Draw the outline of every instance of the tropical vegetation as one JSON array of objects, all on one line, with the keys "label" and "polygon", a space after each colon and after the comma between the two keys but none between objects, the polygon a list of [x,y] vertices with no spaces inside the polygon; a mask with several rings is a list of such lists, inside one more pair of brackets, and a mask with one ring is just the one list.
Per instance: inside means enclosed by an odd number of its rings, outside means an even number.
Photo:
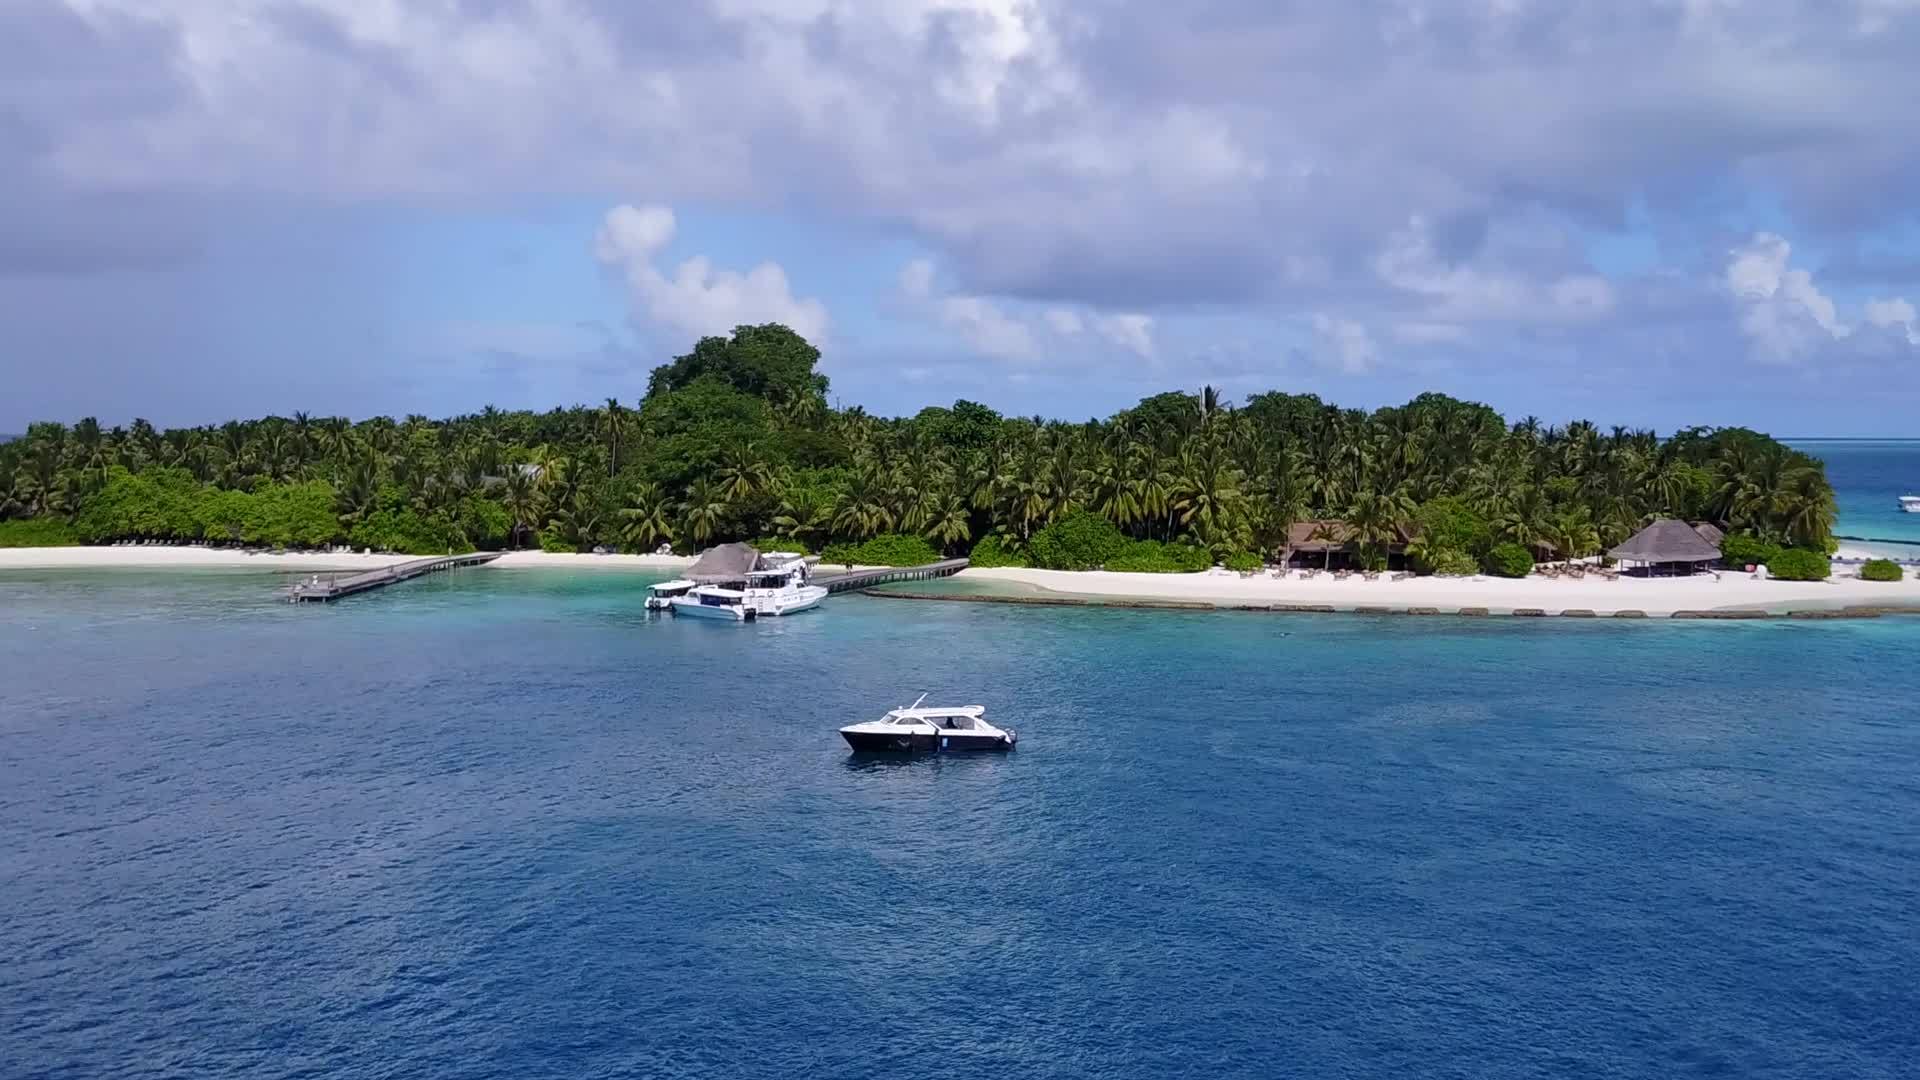
[{"label": "tropical vegetation", "polygon": [[1820,553],[1798,548],[1789,548],[1780,551],[1766,563],[1769,576],[1780,580],[1793,581],[1817,581],[1827,579],[1831,572],[1831,564],[1828,558]]},{"label": "tropical vegetation", "polygon": [[1904,570],[1901,565],[1889,559],[1869,559],[1860,568],[1859,577],[1868,581],[1887,582],[1901,581],[1904,577]]},{"label": "tropical vegetation", "polygon": [[448,419],[292,415],[163,430],[152,424],[40,423],[0,449],[0,524],[88,541],[151,540],[298,546],[341,544],[414,552],[477,548],[695,550],[721,541],[754,539],[844,556],[881,537],[908,538],[935,554],[973,554],[981,563],[1186,569],[1283,553],[1293,524],[1322,519],[1343,520],[1368,563],[1411,536],[1416,566],[1458,572],[1467,560],[1489,567],[1504,545],[1532,558],[1591,556],[1659,516],[1711,522],[1758,543],[1823,551],[1831,544],[1834,498],[1819,461],[1751,430],[1692,428],[1669,437],[1581,420],[1552,427],[1530,416],[1510,424],[1490,407],[1431,393],[1371,413],[1276,390],[1230,404],[1215,388],[1157,394],[1102,421],[1007,417],[968,400],[893,419],[830,405],[817,349],[783,326],[764,324],[709,338],[654,371],[644,399],[538,412],[492,409]]}]

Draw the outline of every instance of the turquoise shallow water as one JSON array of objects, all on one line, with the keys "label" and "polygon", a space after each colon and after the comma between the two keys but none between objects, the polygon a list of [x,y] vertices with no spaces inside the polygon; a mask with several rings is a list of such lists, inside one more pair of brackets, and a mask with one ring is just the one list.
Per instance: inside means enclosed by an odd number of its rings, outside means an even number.
[{"label": "turquoise shallow water", "polygon": [[[1792,445],[1824,460],[1830,484],[1834,486],[1839,515],[1837,532],[1850,536],[1891,540],[1907,544],[1920,545],[1920,514],[1903,513],[1897,506],[1899,495],[1920,494],[1920,440],[1793,440]],[[1920,558],[1920,546],[1911,550],[1892,549],[1884,553]]]},{"label": "turquoise shallow water", "polygon": [[[437,577],[323,609],[276,604],[268,576],[0,574],[0,1075],[11,1077],[793,1077],[1346,1077],[1900,1077],[1920,1058],[1920,720],[1920,622],[1692,624],[1186,614],[833,598],[821,611],[753,626],[645,619],[639,577],[477,570]],[[982,702],[1022,735],[1012,755],[884,763],[850,758],[832,730],[922,692]]]}]

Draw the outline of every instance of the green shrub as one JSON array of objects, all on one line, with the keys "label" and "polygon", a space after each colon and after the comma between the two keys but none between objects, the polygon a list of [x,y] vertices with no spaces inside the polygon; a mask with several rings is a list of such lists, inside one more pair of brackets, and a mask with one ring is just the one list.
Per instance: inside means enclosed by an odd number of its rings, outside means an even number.
[{"label": "green shrub", "polygon": [[[1428,501],[1420,506],[1415,516],[1418,535],[1426,549],[1433,552],[1450,551],[1474,558],[1487,551],[1492,544],[1492,530],[1486,519],[1466,505],[1464,500],[1456,496],[1447,496]],[[1428,566],[1434,565],[1435,557],[1428,557]]]},{"label": "green shrub", "polygon": [[822,563],[879,566],[917,566],[939,561],[940,554],[922,537],[897,534],[882,534],[858,544],[835,543],[827,546],[820,555]]},{"label": "green shrub", "polygon": [[776,537],[768,536],[749,541],[749,545],[762,552],[790,552],[806,555],[815,554],[804,541],[796,537]]},{"label": "green shrub", "polygon": [[1496,545],[1488,552],[1487,569],[1497,576],[1512,578],[1521,578],[1526,576],[1533,570],[1533,555],[1523,546],[1509,542]]},{"label": "green shrub", "polygon": [[1818,581],[1827,579],[1831,572],[1831,565],[1828,559],[1820,553],[1803,549],[1789,548],[1779,552],[1766,564],[1770,577],[1790,581]]},{"label": "green shrub", "polygon": [[352,546],[380,551],[420,555],[442,555],[465,546],[463,539],[454,535],[454,529],[444,517],[423,518],[411,509],[402,507],[382,509],[370,514],[349,532],[348,541]]},{"label": "green shrub", "polygon": [[1735,568],[1743,568],[1750,565],[1768,565],[1781,551],[1779,546],[1745,533],[1737,533],[1724,536],[1721,546],[1721,556],[1723,564]]},{"label": "green shrub", "polygon": [[1008,548],[1003,537],[996,534],[982,538],[974,547],[970,555],[970,565],[974,567],[990,568],[995,567],[1027,567],[1028,562],[1024,555]]},{"label": "green shrub", "polygon": [[1028,545],[1030,561],[1036,567],[1059,570],[1090,570],[1102,567],[1126,546],[1127,540],[1115,525],[1102,515],[1078,510],[1041,530],[1031,538]]},{"label": "green shrub", "polygon": [[580,548],[560,534],[559,529],[540,529],[537,536],[540,549],[544,552],[553,553],[577,553]]},{"label": "green shrub", "polygon": [[1899,564],[1887,559],[1870,559],[1860,568],[1859,577],[1866,580],[1884,582],[1901,581],[1904,577],[1904,570]]},{"label": "green shrub", "polygon": [[1870,580],[1900,580],[1907,577],[1907,571],[1903,571],[1900,565],[1891,559],[1866,559],[1866,563],[1860,567],[1860,577]]},{"label": "green shrub", "polygon": [[17,520],[0,521],[0,548],[16,548],[74,546],[81,542],[80,537],[72,527],[56,518],[30,518]]},{"label": "green shrub", "polygon": [[1430,573],[1437,576],[1452,577],[1464,577],[1476,575],[1480,570],[1480,565],[1472,556],[1463,551],[1449,548],[1442,548],[1433,551],[1428,555],[1427,564]]},{"label": "green shrub", "polygon": [[1251,552],[1240,551],[1229,554],[1224,560],[1222,564],[1226,569],[1239,573],[1246,573],[1260,570],[1264,565],[1264,560],[1258,555]]},{"label": "green shrub", "polygon": [[1207,570],[1214,564],[1209,550],[1187,545],[1175,545],[1143,540],[1129,543],[1105,564],[1105,569],[1120,572],[1153,573],[1192,573]]}]

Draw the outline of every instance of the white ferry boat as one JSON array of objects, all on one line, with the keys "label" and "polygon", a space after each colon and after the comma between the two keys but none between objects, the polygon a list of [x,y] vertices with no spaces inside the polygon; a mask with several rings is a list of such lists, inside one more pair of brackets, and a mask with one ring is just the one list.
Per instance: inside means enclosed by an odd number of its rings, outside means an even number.
[{"label": "white ferry boat", "polygon": [[669,601],[673,614],[677,617],[690,617],[748,621],[755,617],[756,611],[745,603],[746,595],[743,591],[714,586],[697,586],[683,595]]},{"label": "white ferry boat", "polygon": [[645,601],[645,609],[651,612],[663,612],[671,610],[673,600],[685,596],[698,585],[690,580],[678,579],[659,583],[650,586]]},{"label": "white ferry boat", "polygon": [[1899,505],[1901,510],[1908,513],[1920,513],[1920,495],[1906,495],[1899,497]]},{"label": "white ferry boat", "polygon": [[984,706],[922,707],[924,695],[912,706],[891,710],[879,720],[851,725],[838,729],[854,752],[923,752],[1006,751],[1013,749],[1017,740],[1017,733],[991,725],[984,718]]},{"label": "white ferry boat", "polygon": [[829,594],[826,588],[810,584],[812,566],[805,557],[791,553],[778,552],[761,556],[763,562],[771,565],[746,573],[745,603],[758,616],[784,616],[817,607]]}]

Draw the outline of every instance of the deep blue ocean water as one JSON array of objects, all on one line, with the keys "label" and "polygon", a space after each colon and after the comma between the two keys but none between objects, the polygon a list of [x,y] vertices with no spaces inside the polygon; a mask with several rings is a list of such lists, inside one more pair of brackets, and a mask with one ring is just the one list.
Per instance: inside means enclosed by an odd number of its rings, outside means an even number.
[{"label": "deep blue ocean water", "polygon": [[[322,608],[276,604],[268,575],[0,574],[0,1077],[1697,1077],[1913,1077],[1920,1064],[1920,622],[1694,624],[1286,616],[1028,608],[835,598],[820,611],[754,626],[644,619],[640,577],[468,570]],[[921,693],[982,703],[1023,737],[1012,755],[882,762],[851,759],[832,730]]]},{"label": "deep blue ocean water", "polygon": [[[1790,444],[1822,459],[1836,496],[1839,513],[1837,532],[1845,535],[1920,544],[1920,515],[1901,512],[1897,501],[1900,495],[1920,494],[1920,440],[1793,440]],[[1904,553],[1920,558],[1920,551]]]}]

